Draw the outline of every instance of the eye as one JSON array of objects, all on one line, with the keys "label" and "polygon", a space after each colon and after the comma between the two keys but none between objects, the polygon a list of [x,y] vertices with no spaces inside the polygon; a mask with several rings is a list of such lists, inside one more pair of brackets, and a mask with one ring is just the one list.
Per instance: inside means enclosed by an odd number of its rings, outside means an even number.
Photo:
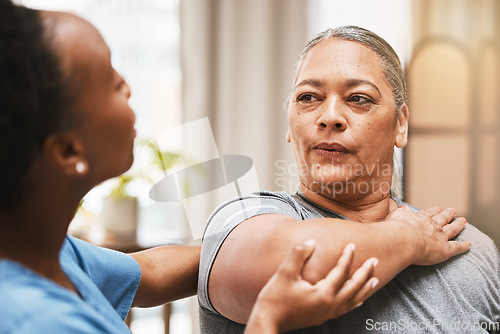
[{"label": "eye", "polygon": [[296,102],[300,102],[309,103],[313,102],[318,101],[318,98],[315,96],[309,93],[303,93],[296,98]]},{"label": "eye", "polygon": [[374,102],[373,100],[365,96],[361,95],[352,95],[348,100],[349,102],[353,102],[359,105],[364,105],[373,104]]}]

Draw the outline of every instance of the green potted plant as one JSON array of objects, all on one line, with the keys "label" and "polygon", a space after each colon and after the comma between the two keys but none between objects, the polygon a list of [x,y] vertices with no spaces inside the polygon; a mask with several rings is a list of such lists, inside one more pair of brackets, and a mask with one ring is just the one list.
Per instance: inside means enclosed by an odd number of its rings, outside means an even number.
[{"label": "green potted plant", "polygon": [[[103,206],[101,214],[101,223],[105,233],[105,243],[122,244],[127,244],[136,242],[139,213],[139,206],[137,197],[131,195],[128,188],[133,181],[139,179],[145,180],[148,184],[153,184],[153,181],[147,173],[135,173],[131,171],[117,178],[114,182],[116,183],[109,195],[103,198]],[[153,142],[138,139],[137,144],[145,149],[149,160],[145,163],[152,167],[155,171],[164,173],[182,159],[182,155],[178,153],[160,151]]]},{"label": "green potted plant", "polygon": [[101,215],[101,221],[105,234],[105,241],[115,243],[127,243],[136,241],[138,221],[138,201],[137,197],[129,195],[126,188],[135,177],[129,174],[124,174],[116,180],[117,184],[112,190],[109,196],[103,198],[103,207]]}]

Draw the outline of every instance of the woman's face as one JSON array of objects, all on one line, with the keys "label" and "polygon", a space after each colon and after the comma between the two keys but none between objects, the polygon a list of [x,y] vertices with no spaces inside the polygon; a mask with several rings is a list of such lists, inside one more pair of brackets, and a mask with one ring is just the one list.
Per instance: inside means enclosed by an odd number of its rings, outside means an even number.
[{"label": "woman's face", "polygon": [[134,123],[135,119],[133,111],[129,105],[130,89],[128,85],[112,66],[109,49],[100,34],[93,26],[83,19],[64,13],[53,14],[60,16],[55,27],[55,42],[63,64],[63,70],[70,73],[78,88],[78,99],[75,106],[75,110],[81,120],[76,129],[82,141],[83,154],[88,165],[88,174],[97,182],[119,175],[129,169],[133,161],[133,146],[135,135]]},{"label": "woman's face", "polygon": [[287,138],[291,143],[300,174],[300,181],[304,187],[329,198],[342,197],[352,198],[381,192],[385,195],[389,194],[392,174],[392,158],[394,146],[402,147],[406,145],[406,138],[408,111],[405,105],[402,112],[396,114],[394,98],[390,87],[382,71],[380,60],[372,50],[359,43],[334,38],[330,38],[319,43],[311,49],[304,59],[297,78],[288,111],[289,131]]}]

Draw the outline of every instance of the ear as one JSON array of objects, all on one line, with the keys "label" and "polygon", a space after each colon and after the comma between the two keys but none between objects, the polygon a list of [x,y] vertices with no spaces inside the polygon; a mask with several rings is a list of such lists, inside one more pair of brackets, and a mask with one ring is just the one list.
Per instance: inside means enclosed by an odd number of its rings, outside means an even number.
[{"label": "ear", "polygon": [[46,139],[43,145],[43,155],[50,165],[61,173],[70,176],[85,176],[88,172],[88,163],[84,155],[84,146],[76,131],[69,131],[67,132],[50,134]]},{"label": "ear", "polygon": [[289,144],[291,141],[290,132],[288,129],[286,136],[286,140]]},{"label": "ear", "polygon": [[408,127],[409,113],[409,109],[405,102],[401,108],[397,115],[396,130],[395,145],[399,148],[404,148],[407,144],[408,138]]}]

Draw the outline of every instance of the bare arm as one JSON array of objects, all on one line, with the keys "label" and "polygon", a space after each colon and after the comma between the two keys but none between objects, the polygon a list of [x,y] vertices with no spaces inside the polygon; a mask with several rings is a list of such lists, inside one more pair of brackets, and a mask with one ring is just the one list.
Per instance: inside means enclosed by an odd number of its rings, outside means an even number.
[{"label": "bare arm", "polygon": [[304,279],[313,283],[324,277],[337,262],[344,247],[350,242],[356,243],[356,255],[353,261],[353,268],[358,268],[367,258],[376,257],[380,261],[374,274],[380,281],[379,287],[383,286],[397,274],[411,264],[430,264],[442,262],[450,257],[465,251],[470,247],[470,243],[449,241],[465,227],[465,219],[456,219],[453,223],[447,224],[455,217],[455,211],[450,209],[443,211],[436,209],[415,213],[399,208],[385,222],[369,223],[360,223],[330,218],[315,219],[302,222],[288,216],[270,214],[253,217],[242,223],[232,231],[221,247],[210,274],[209,289],[210,299],[215,308],[228,319],[245,324],[259,292],[272,275],[291,247],[308,239],[316,239],[316,250],[304,267],[303,274]]},{"label": "bare arm", "polygon": [[245,330],[245,334],[263,333],[272,334],[292,329],[318,325],[329,319],[337,317],[359,306],[368,296],[378,283],[377,279],[372,277],[374,268],[377,264],[376,259],[372,258],[368,260],[349,278],[349,272],[351,268],[354,250],[354,244],[349,244],[345,247],[337,265],[331,270],[325,278],[313,285],[303,279],[301,273],[305,263],[314,251],[315,244],[314,240],[308,240],[302,244],[294,246],[288,253],[276,272],[260,292]]},{"label": "bare arm", "polygon": [[130,255],[138,262],[141,269],[141,280],[132,306],[149,307],[159,305],[196,294],[200,250],[201,246],[162,246],[131,254]]}]

